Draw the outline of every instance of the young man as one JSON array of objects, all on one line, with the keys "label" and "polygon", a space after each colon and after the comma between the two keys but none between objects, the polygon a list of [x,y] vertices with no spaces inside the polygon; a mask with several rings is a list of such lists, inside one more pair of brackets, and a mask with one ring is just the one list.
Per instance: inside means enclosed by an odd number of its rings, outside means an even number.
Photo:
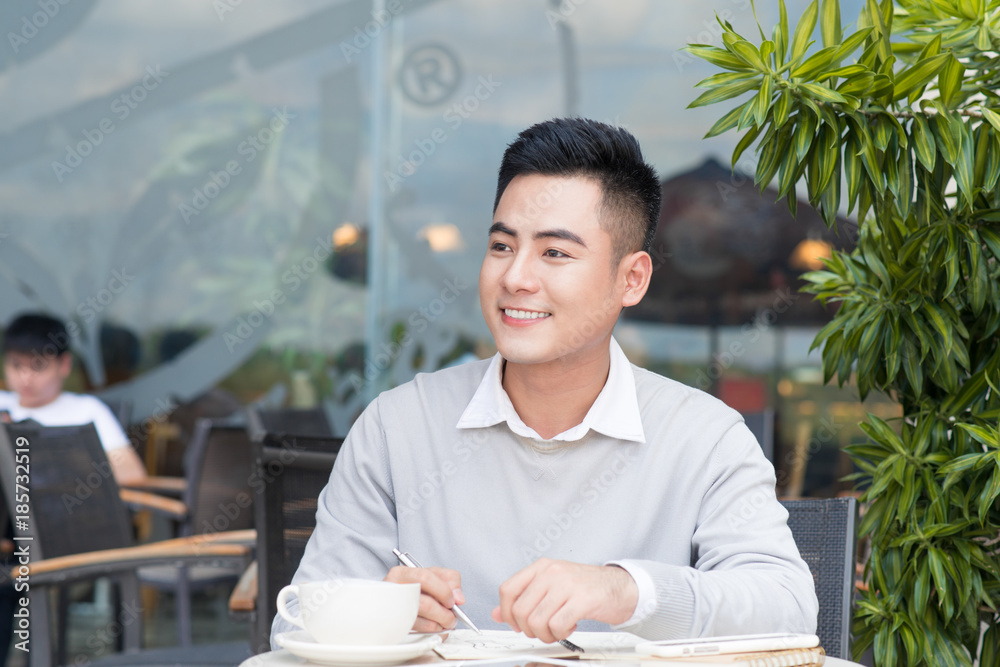
[{"label": "young man", "polygon": [[5,384],[12,391],[0,391],[0,412],[8,414],[5,420],[14,421],[32,419],[45,426],[76,425],[94,423],[117,481],[121,484],[133,483],[146,477],[145,468],[118,422],[108,407],[96,397],[62,391],[63,384],[72,369],[73,358],[68,346],[69,337],[62,322],[46,315],[26,314],[14,319],[5,330],[2,350]]},{"label": "young man", "polygon": [[[810,571],[800,558],[775,495],[775,474],[740,415],[709,395],[631,365],[611,335],[621,310],[642,300],[653,270],[649,250],[659,213],[660,187],[654,170],[644,163],[637,141],[628,132],[586,119],[547,121],[526,130],[508,147],[501,165],[489,243],[480,274],[480,305],[499,351],[494,358],[424,375],[377,397],[352,428],[319,501],[317,523],[294,582],[347,576],[421,582],[422,592],[417,631],[436,631],[456,625],[452,607],[458,603],[479,627],[509,627],[550,643],[576,630],[619,628],[653,639],[778,631],[814,632],[818,607]],[[426,568],[396,568],[392,548],[411,552]],[[271,633],[292,629],[278,617]]]}]

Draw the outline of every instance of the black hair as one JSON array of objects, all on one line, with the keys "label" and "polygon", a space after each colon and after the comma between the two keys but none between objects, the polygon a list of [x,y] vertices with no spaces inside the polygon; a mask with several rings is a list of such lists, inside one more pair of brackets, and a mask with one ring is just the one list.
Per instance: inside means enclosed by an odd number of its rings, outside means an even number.
[{"label": "black hair", "polygon": [[601,187],[603,195],[599,214],[602,226],[611,234],[615,263],[630,252],[651,251],[661,206],[661,188],[655,169],[644,161],[638,141],[628,130],[589,119],[575,118],[562,118],[541,122],[521,132],[505,151],[499,170],[494,213],[506,188],[516,176],[534,174],[571,177],[582,176],[594,179]]},{"label": "black hair", "polygon": [[70,349],[68,332],[62,321],[48,315],[31,313],[22,315],[11,321],[4,333],[3,345],[2,349],[3,353],[14,352],[37,355],[57,357],[67,353]]}]

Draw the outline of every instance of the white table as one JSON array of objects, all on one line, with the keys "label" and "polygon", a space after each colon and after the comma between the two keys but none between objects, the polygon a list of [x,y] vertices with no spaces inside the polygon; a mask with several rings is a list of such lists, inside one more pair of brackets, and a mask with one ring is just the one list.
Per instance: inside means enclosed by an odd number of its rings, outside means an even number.
[{"label": "white table", "polygon": [[[239,667],[300,667],[313,664],[295,656],[284,649],[260,654],[252,657],[243,662]],[[646,661],[615,661],[593,660],[579,661],[580,667],[640,667],[666,667],[672,664],[680,665],[685,663],[673,663],[660,659]],[[423,665],[432,664],[446,667],[447,662],[442,660],[434,653],[403,664],[408,665]],[[827,657],[823,667],[862,667],[857,663],[832,657]],[[456,661],[455,665],[468,664],[468,662]]]}]

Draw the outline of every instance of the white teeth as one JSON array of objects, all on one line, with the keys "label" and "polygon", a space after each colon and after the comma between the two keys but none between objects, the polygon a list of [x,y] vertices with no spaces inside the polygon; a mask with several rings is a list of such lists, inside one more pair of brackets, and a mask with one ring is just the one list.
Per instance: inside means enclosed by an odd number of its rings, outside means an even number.
[{"label": "white teeth", "polygon": [[528,311],[509,309],[504,309],[504,313],[509,317],[516,319],[535,319],[544,318],[550,316],[550,313],[546,313],[533,311]]}]

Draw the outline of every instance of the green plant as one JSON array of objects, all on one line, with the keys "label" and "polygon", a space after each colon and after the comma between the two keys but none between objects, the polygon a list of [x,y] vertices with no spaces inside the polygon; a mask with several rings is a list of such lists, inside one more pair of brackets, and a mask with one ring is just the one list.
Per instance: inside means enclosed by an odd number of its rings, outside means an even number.
[{"label": "green plant", "polygon": [[[854,477],[868,507],[859,531],[871,538],[871,555],[864,574],[869,587],[855,610],[855,656],[873,645],[878,665],[994,665],[1000,665],[1000,435],[1000,187],[1000,55],[1000,0],[867,0],[853,32],[844,34],[837,0],[815,0],[791,30],[783,2],[770,40],[759,27],[761,43],[750,43],[723,21],[723,46],[689,45],[688,51],[725,70],[698,83],[705,91],[690,106],[718,103],[752,91],[757,93],[715,122],[708,137],[736,128],[742,135],[733,154],[733,164],[757,141],[756,182],[762,189],[777,177],[779,191],[795,212],[795,185],[803,182],[809,199],[831,226],[843,201],[860,221],[856,247],[851,253],[834,253],[825,270],[806,273],[807,291],[840,306],[835,318],[817,334],[814,346],[822,345],[824,376],[844,384],[854,376],[861,399],[874,389],[885,392],[901,405],[902,417],[894,427],[872,415],[861,425],[870,441],[847,449],[860,470]],[[810,49],[817,23],[823,47]],[[988,627],[980,644],[980,623]]]}]

